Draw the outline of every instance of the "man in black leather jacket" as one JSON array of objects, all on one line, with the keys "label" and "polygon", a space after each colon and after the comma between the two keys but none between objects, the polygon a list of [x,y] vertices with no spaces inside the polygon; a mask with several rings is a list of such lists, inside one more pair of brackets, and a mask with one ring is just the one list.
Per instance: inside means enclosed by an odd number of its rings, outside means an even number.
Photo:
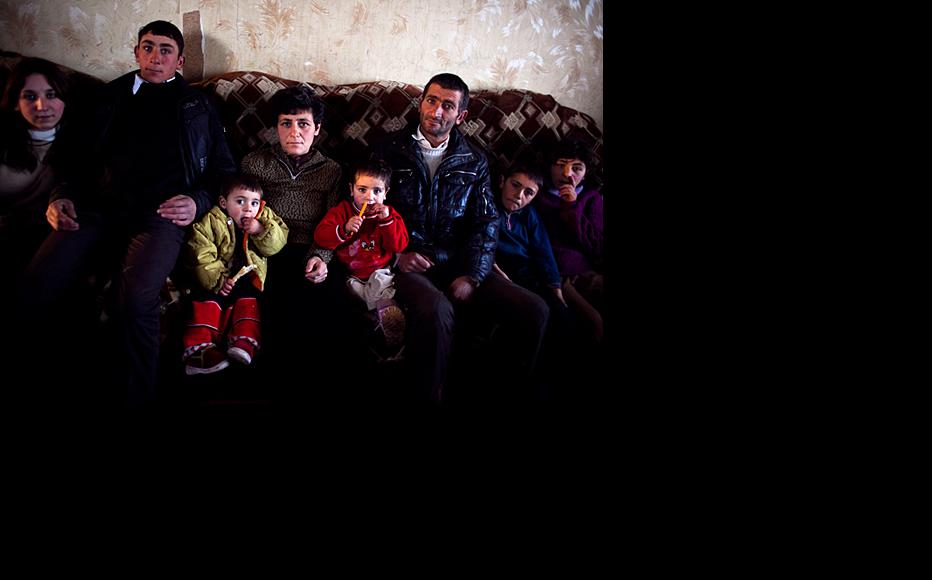
[{"label": "man in black leather jacket", "polygon": [[455,304],[460,311],[487,315],[514,334],[514,351],[509,364],[509,376],[526,380],[534,367],[549,313],[548,307],[541,298],[492,271],[497,240],[498,217],[490,181],[488,162],[483,152],[467,140],[457,128],[468,114],[469,89],[463,80],[454,74],[443,73],[434,76],[425,86],[419,106],[419,123],[396,133],[377,152],[392,166],[391,203],[403,217],[410,236],[409,247],[397,258],[395,279],[396,298],[405,307],[407,320],[406,353],[415,380],[424,394],[435,400],[441,399],[453,342]]},{"label": "man in black leather jacket", "polygon": [[108,363],[99,373],[111,372],[117,387],[125,388],[129,407],[143,407],[155,402],[158,379],[160,292],[176,262],[189,225],[208,211],[217,198],[219,178],[237,169],[226,143],[221,122],[208,97],[188,85],[178,72],[184,63],[184,40],[179,28],[166,21],[153,21],[140,29],[134,53],[140,68],[106,84],[74,133],[79,140],[73,171],[51,199],[46,216],[55,230],[41,247],[25,276],[23,297],[28,315],[48,313],[103,253],[112,252],[119,265],[112,282],[115,341]]}]

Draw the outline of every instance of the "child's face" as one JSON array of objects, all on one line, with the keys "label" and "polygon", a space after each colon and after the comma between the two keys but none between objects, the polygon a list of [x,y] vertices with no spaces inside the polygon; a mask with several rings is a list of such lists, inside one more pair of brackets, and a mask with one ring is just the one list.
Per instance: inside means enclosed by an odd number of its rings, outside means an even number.
[{"label": "child's face", "polygon": [[308,153],[320,129],[320,125],[315,122],[312,111],[300,111],[296,114],[280,114],[278,118],[277,129],[280,144],[285,152],[290,155],[302,155]]},{"label": "child's face", "polygon": [[230,191],[227,196],[220,198],[220,205],[239,228],[243,229],[242,223],[244,218],[256,218],[260,209],[261,193],[238,187]]},{"label": "child's face", "polygon": [[523,173],[515,173],[502,178],[501,189],[501,201],[506,210],[510,212],[518,211],[531,202],[538,192],[538,184],[530,177]]},{"label": "child's face", "polygon": [[586,174],[586,166],[584,162],[578,159],[572,158],[558,158],[551,166],[551,179],[553,184],[558,188],[563,185],[568,184],[572,184],[575,188],[582,182]]},{"label": "child's face", "polygon": [[387,194],[388,188],[384,181],[374,176],[362,174],[357,174],[355,181],[351,186],[351,191],[354,203],[357,208],[361,208],[364,203],[368,204],[366,210],[365,215],[370,215],[379,211],[381,205],[384,201]]}]

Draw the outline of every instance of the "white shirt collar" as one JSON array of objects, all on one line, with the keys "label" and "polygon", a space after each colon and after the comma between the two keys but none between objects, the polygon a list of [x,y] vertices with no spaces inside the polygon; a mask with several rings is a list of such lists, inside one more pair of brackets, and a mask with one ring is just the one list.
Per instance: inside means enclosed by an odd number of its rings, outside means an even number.
[{"label": "white shirt collar", "polygon": [[419,143],[422,148],[435,150],[437,151],[446,149],[449,142],[449,135],[446,140],[436,147],[433,147],[421,131],[419,124],[416,133],[411,136]]},{"label": "white shirt collar", "polygon": [[[133,88],[132,86],[132,94],[135,95],[143,83],[150,83],[144,79],[136,72]],[[166,83],[174,80],[176,76],[172,76],[171,78],[165,81]]]}]

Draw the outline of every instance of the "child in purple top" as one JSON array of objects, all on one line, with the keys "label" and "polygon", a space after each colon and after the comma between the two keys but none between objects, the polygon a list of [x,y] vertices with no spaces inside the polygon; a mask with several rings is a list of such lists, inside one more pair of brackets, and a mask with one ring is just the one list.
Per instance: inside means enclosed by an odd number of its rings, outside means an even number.
[{"label": "child in purple top", "polygon": [[536,208],[549,234],[554,256],[563,279],[563,295],[568,305],[587,321],[596,344],[601,343],[603,328],[601,312],[602,304],[603,198],[600,188],[586,184],[586,169],[591,165],[591,156],[582,143],[573,140],[557,143],[547,156],[548,180],[543,191],[536,199]]}]

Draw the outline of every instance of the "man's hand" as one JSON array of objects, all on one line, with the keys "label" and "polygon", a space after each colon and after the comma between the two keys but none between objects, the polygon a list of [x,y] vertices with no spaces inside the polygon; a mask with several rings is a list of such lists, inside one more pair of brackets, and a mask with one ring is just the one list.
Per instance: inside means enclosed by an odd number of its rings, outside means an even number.
[{"label": "man's hand", "polygon": [[428,258],[416,252],[401,253],[396,267],[403,273],[418,272],[424,272],[435,264]]},{"label": "man's hand", "polygon": [[450,292],[452,297],[456,300],[465,302],[470,300],[475,288],[474,282],[472,278],[468,276],[460,276],[453,281],[450,286]]},{"label": "man's hand", "polygon": [[196,215],[197,206],[194,200],[190,196],[184,195],[177,195],[161,203],[157,212],[162,218],[170,220],[173,224],[183,227],[192,223]]},{"label": "man's hand", "polygon": [[78,230],[79,226],[74,206],[72,201],[68,199],[59,199],[50,203],[47,208],[46,215],[47,221],[54,230],[59,231],[71,231]]},{"label": "man's hand", "polygon": [[234,287],[234,283],[231,278],[227,278],[224,282],[219,294],[223,296],[228,296]]},{"label": "man's hand", "polygon": [[305,278],[315,284],[321,283],[326,279],[328,271],[327,265],[319,256],[313,256],[308,261],[305,270]]}]

